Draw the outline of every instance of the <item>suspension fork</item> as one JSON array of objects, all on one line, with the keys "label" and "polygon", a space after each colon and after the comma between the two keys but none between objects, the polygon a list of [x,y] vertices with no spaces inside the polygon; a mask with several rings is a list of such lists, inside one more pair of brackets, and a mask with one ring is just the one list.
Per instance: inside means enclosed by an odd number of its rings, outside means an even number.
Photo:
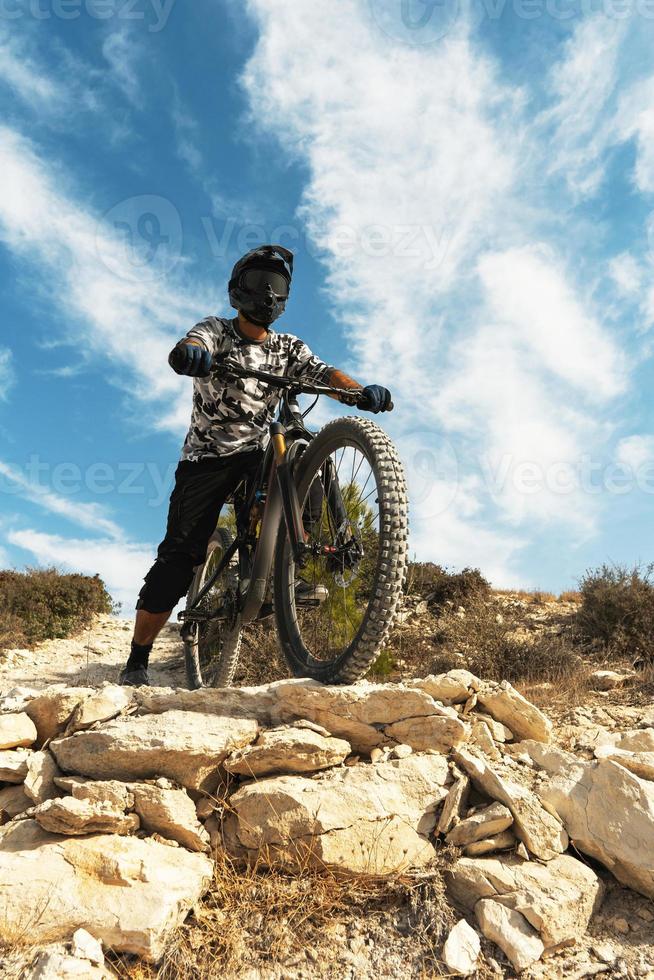
[{"label": "suspension fork", "polygon": [[293,476],[293,468],[288,456],[285,430],[281,423],[273,423],[270,429],[275,461],[275,466],[283,513],[288,533],[294,560],[300,566],[305,562],[309,550],[307,546],[307,535],[304,527],[303,516]]}]

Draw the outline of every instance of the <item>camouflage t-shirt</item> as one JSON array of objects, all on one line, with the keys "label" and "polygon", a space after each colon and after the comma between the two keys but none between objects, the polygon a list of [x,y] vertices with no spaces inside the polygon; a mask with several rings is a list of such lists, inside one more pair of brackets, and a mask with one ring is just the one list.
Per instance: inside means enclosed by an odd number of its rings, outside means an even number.
[{"label": "camouflage t-shirt", "polygon": [[[268,427],[273,420],[281,397],[281,392],[255,379],[236,379],[226,384],[211,377],[204,379],[194,379],[192,421],[182,452],[182,459],[191,461],[243,452],[265,445],[268,438]],[[247,342],[238,331],[236,320],[208,317],[190,330],[186,336],[201,342],[212,355],[223,355],[226,364],[232,363],[246,368],[325,384],[333,368],[315,356],[304,342],[292,335],[270,331],[264,343]]]}]

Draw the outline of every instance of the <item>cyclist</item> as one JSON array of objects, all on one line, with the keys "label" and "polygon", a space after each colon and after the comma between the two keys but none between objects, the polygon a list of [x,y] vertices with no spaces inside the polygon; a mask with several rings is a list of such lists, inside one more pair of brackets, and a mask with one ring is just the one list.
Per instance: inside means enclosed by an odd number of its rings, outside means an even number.
[{"label": "cyclist", "polygon": [[339,370],[321,361],[297,336],[273,331],[272,324],[283,314],[289,295],[293,270],[293,253],[280,245],[265,245],[251,251],[236,263],[229,285],[229,300],[237,315],[233,320],[210,316],[193,327],[171,352],[168,363],[176,373],[194,378],[192,419],[176,474],[170,502],[166,533],[138,598],[135,627],[129,658],[120,675],[120,684],[131,686],[148,685],[148,663],[153,644],[181,597],[187,593],[196,567],[204,561],[208,543],[224,503],[241,481],[257,470],[281,394],[255,379],[236,379],[227,383],[215,381],[210,372],[213,356],[247,368],[363,392],[362,409],[376,413],[386,411],[391,406],[391,393],[377,384],[364,387]]}]

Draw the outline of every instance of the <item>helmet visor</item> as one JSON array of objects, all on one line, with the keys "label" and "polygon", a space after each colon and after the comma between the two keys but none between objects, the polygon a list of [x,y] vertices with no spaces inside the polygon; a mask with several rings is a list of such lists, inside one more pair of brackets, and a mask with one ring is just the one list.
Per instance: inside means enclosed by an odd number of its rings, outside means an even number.
[{"label": "helmet visor", "polygon": [[281,274],[266,270],[251,269],[244,272],[241,278],[241,283],[243,288],[252,293],[259,294],[266,294],[269,286],[276,296],[283,299],[288,298],[289,290],[289,285],[287,279]]}]

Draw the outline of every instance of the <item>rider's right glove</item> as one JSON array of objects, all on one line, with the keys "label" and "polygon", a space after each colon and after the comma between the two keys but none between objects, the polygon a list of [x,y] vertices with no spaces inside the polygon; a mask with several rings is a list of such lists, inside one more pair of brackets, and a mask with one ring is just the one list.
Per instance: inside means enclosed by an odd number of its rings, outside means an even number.
[{"label": "rider's right glove", "polygon": [[370,385],[362,389],[362,396],[358,403],[358,407],[365,411],[369,411],[375,414],[382,412],[389,411],[392,405],[392,398],[391,393],[387,388],[377,385]]},{"label": "rider's right glove", "polygon": [[172,369],[180,375],[203,378],[208,377],[211,371],[212,361],[212,356],[208,351],[201,347],[182,341],[169,354],[169,363]]}]

